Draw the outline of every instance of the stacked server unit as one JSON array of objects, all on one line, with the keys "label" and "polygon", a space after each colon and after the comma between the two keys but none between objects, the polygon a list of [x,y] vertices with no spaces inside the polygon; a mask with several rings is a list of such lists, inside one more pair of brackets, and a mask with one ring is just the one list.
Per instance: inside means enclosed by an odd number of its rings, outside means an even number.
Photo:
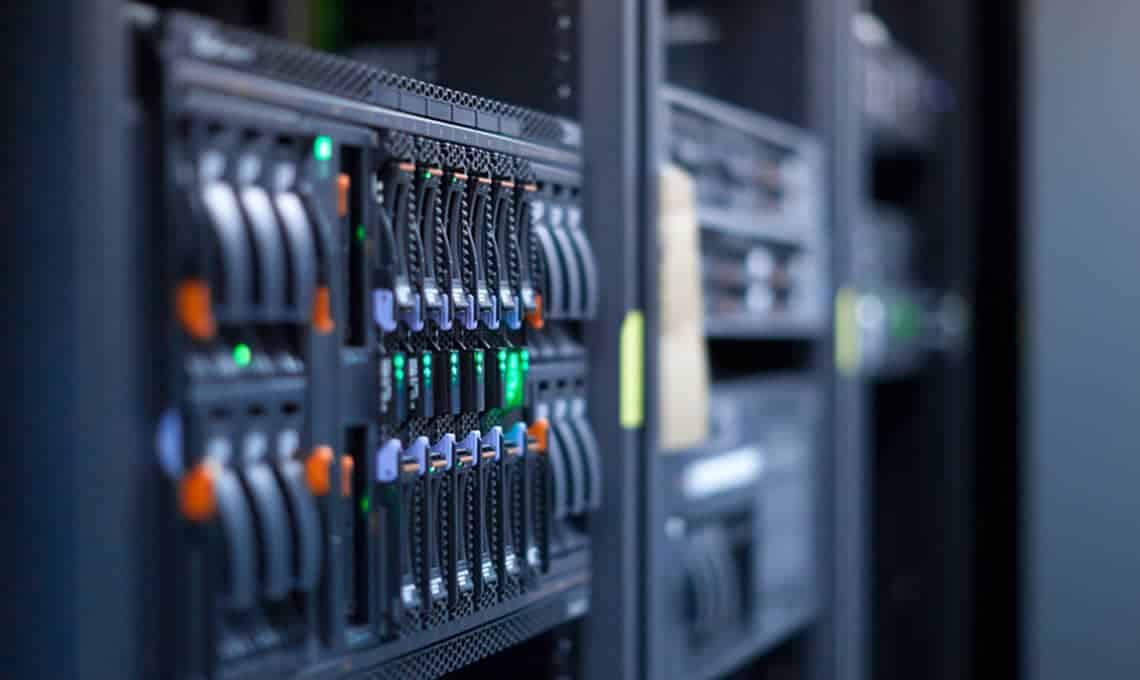
[{"label": "stacked server unit", "polygon": [[817,522],[819,428],[822,408],[819,386],[803,376],[784,374],[724,381],[713,387],[710,403],[712,436],[704,446],[668,456],[655,485],[664,498],[659,561],[676,567],[657,571],[653,580],[654,595],[662,604],[663,616],[655,624],[655,653],[660,670],[656,677],[721,678],[801,631],[817,615],[821,600]]},{"label": "stacked server unit", "polygon": [[697,215],[701,230],[701,251],[707,331],[710,336],[763,335],[815,336],[821,333],[826,323],[828,301],[827,280],[829,252],[823,229],[823,153],[817,141],[806,131],[684,89],[673,87],[664,90],[669,112],[669,151],[671,159],[695,178],[697,198]]},{"label": "stacked server unit", "polygon": [[593,249],[579,203],[582,167],[576,127],[567,121],[420,82],[189,15],[134,8],[140,101],[157,123],[148,129],[154,185],[150,222],[163,255],[159,277],[165,306],[159,460],[170,490],[164,543],[171,557],[168,677],[333,676],[364,669],[378,677],[436,677],[583,614],[589,609],[589,515],[601,503],[600,450],[589,416],[583,325],[594,315],[599,293]]},{"label": "stacked server unit", "polygon": [[852,225],[850,258],[853,274],[848,297],[856,331],[852,334],[852,362],[847,368],[874,379],[893,379],[915,372],[931,350],[952,349],[965,331],[965,312],[961,297],[939,280],[942,266],[931,251],[942,240],[923,213],[934,208],[922,202],[934,175],[939,126],[953,100],[948,85],[937,79],[913,54],[888,40],[867,37],[879,35],[867,25],[887,30],[874,15],[864,12],[856,23],[857,67],[863,85],[858,95],[859,113],[870,151],[868,199],[859,219]]},{"label": "stacked server unit", "polygon": [[820,561],[820,507],[825,393],[812,358],[828,329],[830,250],[824,224],[824,150],[810,132],[697,92],[669,85],[662,89],[666,157],[692,179],[695,202],[693,218],[699,233],[700,282],[704,305],[704,344],[710,366],[707,437],[693,446],[654,450],[649,553],[653,567],[650,573],[649,677],[717,678],[745,669],[784,642],[793,641],[816,621],[824,595]]}]

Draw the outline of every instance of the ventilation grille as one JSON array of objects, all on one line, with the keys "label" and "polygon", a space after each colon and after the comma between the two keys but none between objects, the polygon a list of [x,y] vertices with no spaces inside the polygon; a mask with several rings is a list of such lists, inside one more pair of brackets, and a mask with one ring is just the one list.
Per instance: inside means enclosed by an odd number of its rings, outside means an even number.
[{"label": "ventilation grille", "polygon": [[563,622],[566,611],[562,598],[554,598],[549,602],[535,606],[473,631],[427,648],[422,651],[384,664],[377,668],[352,676],[364,680],[404,680],[411,678],[428,680],[440,677],[526,640]]},{"label": "ventilation grille", "polygon": [[295,84],[328,93],[363,101],[375,101],[381,81],[381,72],[360,62],[297,46],[252,32],[217,23],[198,20],[192,17],[182,17],[189,26],[187,34],[191,54],[198,58],[222,62],[245,71]]},{"label": "ventilation grille", "polygon": [[180,12],[167,14],[167,24],[171,33],[191,57],[222,64],[228,67],[339,96],[403,111],[445,122],[556,146],[578,147],[574,124],[553,116],[456,90],[370,66],[357,61],[329,54]]}]

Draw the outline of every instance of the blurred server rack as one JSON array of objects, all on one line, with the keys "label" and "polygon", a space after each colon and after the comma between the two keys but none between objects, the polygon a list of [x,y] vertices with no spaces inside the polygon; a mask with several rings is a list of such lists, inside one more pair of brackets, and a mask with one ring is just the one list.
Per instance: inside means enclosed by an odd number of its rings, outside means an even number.
[{"label": "blurred server rack", "polygon": [[974,7],[969,3],[902,3],[874,0],[859,7],[852,20],[851,62],[855,65],[858,85],[853,105],[864,152],[859,161],[863,175],[851,229],[850,274],[837,301],[837,322],[851,331],[838,334],[840,370],[860,381],[867,407],[865,420],[868,548],[876,558],[868,564],[868,656],[865,671],[873,677],[907,677],[917,672],[938,677],[971,677],[973,483],[974,466],[972,314],[975,207],[974,77],[970,51],[961,48],[972,39]]},{"label": "blurred server rack", "polygon": [[[674,411],[662,406],[664,384],[678,388],[661,334],[670,298],[647,297],[646,356],[647,421],[644,461],[647,477],[644,556],[647,594],[645,612],[646,677],[722,677],[737,673],[784,672],[793,677],[855,677],[834,643],[851,638],[848,621],[837,617],[835,591],[847,598],[861,589],[847,568],[831,567],[833,527],[830,380],[831,299],[834,250],[832,196],[836,162],[829,147],[840,103],[819,96],[831,82],[845,82],[829,29],[846,11],[832,3],[769,3],[745,7],[734,3],[650,2],[646,62],[652,64],[645,111],[649,178],[657,177],[667,160],[691,178],[702,261],[700,351],[712,365],[708,390],[709,433],[699,442],[677,449],[662,440]],[[780,597],[762,567],[797,555],[799,583]],[[774,439],[803,452],[802,467],[771,467],[773,452],[767,426],[780,431]],[[648,249],[661,250],[661,214],[650,211],[645,236]],[[654,202],[665,206],[679,185],[672,184],[663,198],[647,188]],[[663,286],[660,260],[647,285]],[[785,492],[806,502],[782,507]],[[695,397],[692,409],[707,408]]]},{"label": "blurred server rack", "polygon": [[[796,367],[826,393],[818,484],[820,582],[824,606],[810,631],[797,671],[823,677],[871,677],[928,667],[923,659],[908,654],[907,630],[923,630],[941,669],[953,677],[968,659],[969,578],[970,374],[968,333],[973,219],[969,189],[970,115],[971,88],[969,61],[956,49],[969,34],[970,8],[957,5],[938,10],[952,30],[935,37],[929,29],[917,33],[919,8],[867,6],[859,1],[790,6],[775,2],[756,7],[678,1],[657,4],[656,35],[666,54],[665,79],[681,88],[660,87],[657,96],[667,101],[734,106],[805,126],[819,139],[824,169],[824,304],[829,307],[827,332],[814,341],[810,324],[771,326],[714,321],[718,312],[742,307],[753,321],[778,297],[755,292],[756,277],[780,262],[701,236],[702,248],[713,245],[703,283],[718,293],[705,299],[714,395],[721,375]],[[698,118],[661,116],[650,104],[647,131],[683,165],[701,166],[703,154],[715,154],[710,183],[695,182],[703,233],[759,221],[726,219],[708,204],[732,205],[733,192],[721,190],[748,176],[743,137],[707,138],[704,146],[685,143],[703,133]],[[684,524],[666,521],[667,502],[651,487],[646,512],[647,562],[666,563],[653,547],[656,537]],[[650,424],[646,465],[663,489],[670,483],[655,445],[663,423]],[[904,508],[924,508],[937,537],[923,541],[917,524],[891,527],[889,517],[912,516]],[[668,677],[674,670],[652,650],[670,648],[649,625],[649,677]],[[676,601],[650,583],[649,621],[667,620]],[[764,661],[755,646],[752,669],[777,669],[787,656]],[[944,603],[946,617],[923,616],[915,603]],[[915,583],[934,598],[908,599],[905,583]],[[928,500],[899,492],[909,485],[932,492]],[[662,383],[651,376],[659,360],[648,361],[650,395]],[[655,357],[653,319],[649,312],[648,356]],[[738,630],[703,632],[705,640],[741,634]],[[909,451],[911,465],[888,462]],[[902,31],[893,43],[888,27],[896,22]],[[922,57],[899,46],[920,43]],[[955,549],[940,551],[935,545],[944,538]],[[871,561],[883,549],[893,550],[889,558]],[[745,208],[763,216],[763,208],[754,203]],[[767,189],[773,183],[751,179]]]}]

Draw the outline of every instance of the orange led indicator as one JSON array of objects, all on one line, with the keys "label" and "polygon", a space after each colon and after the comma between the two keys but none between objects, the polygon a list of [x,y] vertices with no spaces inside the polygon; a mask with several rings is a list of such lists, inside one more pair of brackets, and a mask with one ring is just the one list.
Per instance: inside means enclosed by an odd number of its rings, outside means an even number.
[{"label": "orange led indicator", "polygon": [[344,217],[348,214],[349,206],[349,199],[351,184],[350,176],[344,173],[339,173],[336,182],[337,194],[337,212],[340,217]]},{"label": "orange led indicator", "polygon": [[312,315],[312,324],[314,328],[319,334],[326,335],[332,333],[335,328],[335,323],[332,316],[331,303],[329,290],[327,286],[321,286],[316,289],[313,302]]},{"label": "orange led indicator", "polygon": [[347,455],[343,455],[340,460],[341,482],[341,495],[349,498],[352,494],[352,480],[354,465],[354,459]]},{"label": "orange led indicator", "polygon": [[323,496],[328,494],[331,488],[330,467],[333,461],[333,449],[325,444],[316,447],[305,463],[306,482],[313,496]]},{"label": "orange led indicator", "polygon": [[181,514],[188,520],[199,522],[211,519],[216,511],[216,502],[213,473],[207,462],[203,461],[185,474],[181,479],[179,485],[179,502]]},{"label": "orange led indicator", "polygon": [[541,294],[535,294],[535,309],[527,312],[526,317],[528,323],[532,328],[539,329],[544,328],[543,307],[543,299]]},{"label": "orange led indicator", "polygon": [[545,418],[539,418],[527,428],[528,437],[535,441],[533,448],[537,453],[546,453],[548,448],[549,428],[549,421]]},{"label": "orange led indicator", "polygon": [[216,332],[216,325],[212,310],[211,293],[209,286],[203,279],[187,279],[180,283],[176,292],[176,311],[179,322],[186,333],[197,340],[210,340]]}]

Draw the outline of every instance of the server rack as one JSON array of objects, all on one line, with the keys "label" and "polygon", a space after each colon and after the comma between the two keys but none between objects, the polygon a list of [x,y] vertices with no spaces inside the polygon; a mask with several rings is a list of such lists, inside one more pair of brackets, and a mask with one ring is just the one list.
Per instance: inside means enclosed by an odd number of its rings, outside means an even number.
[{"label": "server rack", "polygon": [[[39,495],[58,499],[50,514],[63,523],[76,520],[76,533],[35,536],[31,544],[54,556],[76,551],[78,573],[100,575],[100,587],[91,589],[89,581],[53,591],[61,603],[75,596],[86,615],[72,623],[58,608],[61,629],[72,631],[77,655],[53,654],[53,668],[68,664],[120,677],[153,668],[159,651],[152,638],[156,612],[140,605],[139,592],[155,594],[153,563],[129,535],[145,531],[148,497],[140,484],[140,452],[147,447],[141,404],[147,403],[146,368],[137,361],[148,310],[137,283],[141,270],[124,264],[142,259],[142,244],[132,239],[127,157],[115,151],[130,148],[129,135],[114,124],[122,119],[128,63],[119,3],[106,0],[45,9],[19,8],[40,30],[52,30],[63,15],[73,18],[60,43],[89,77],[65,81],[44,80],[67,116],[55,130],[59,150],[92,145],[77,156],[94,167],[67,183],[85,208],[48,217],[44,210],[65,204],[58,194],[16,205],[29,222],[54,221],[56,236],[81,264],[73,280],[61,277],[24,300],[28,308],[51,308],[52,317],[34,317],[25,337],[47,340],[28,356],[49,361],[57,349],[79,348],[81,360],[65,368],[54,363],[47,374],[75,381],[76,390],[65,393],[29,379],[36,405],[69,407],[59,428],[26,431],[25,451],[55,440],[58,449],[90,452],[28,477]],[[661,123],[657,106],[663,66],[660,45],[664,14],[660,3],[582,1],[582,9],[583,89],[592,93],[581,110],[584,127],[603,131],[586,136],[586,153],[593,168],[585,191],[588,211],[617,216],[628,238],[607,254],[601,267],[619,295],[602,307],[597,331],[601,359],[590,368],[597,374],[620,375],[623,367],[617,331],[630,311],[642,310],[646,329],[654,326],[656,310],[646,293],[656,282],[652,221]],[[653,441],[656,348],[650,332],[644,341],[644,427],[624,427],[617,418],[619,389],[599,386],[592,397],[616,418],[599,428],[599,436],[616,440],[621,453],[606,460],[607,497],[622,503],[605,505],[599,547],[594,553],[595,597],[606,604],[586,623],[585,668],[639,678],[644,631],[639,624],[646,598],[636,567],[649,553],[639,538],[657,509],[643,483],[655,463],[646,441]],[[826,452],[824,553],[830,572],[813,654],[822,677],[860,677],[865,674],[864,643],[867,636],[865,442],[850,432],[863,432],[868,402],[858,378],[833,377],[827,431],[842,434]],[[808,109],[827,150],[835,280],[843,281],[849,266],[843,216],[857,214],[865,145],[852,112],[852,44],[849,27],[857,2],[812,2],[804,28],[814,55],[808,74],[813,85]],[[24,45],[12,44],[18,63],[53,71],[64,65],[39,62]],[[30,263],[47,263],[41,241],[18,240]],[[77,310],[78,329],[61,348],[58,328],[70,326]],[[824,342],[819,356],[823,374],[830,377],[831,348]],[[77,291],[74,305],[46,305],[66,290]],[[29,124],[42,112],[29,109],[13,113]],[[120,386],[118,399],[104,399],[107,384]],[[110,621],[99,613],[125,608],[127,614]],[[54,636],[40,640],[45,650],[60,651]],[[108,487],[129,489],[121,495],[98,493]],[[59,166],[43,159],[45,170],[59,172]],[[122,322],[113,327],[104,323],[111,314]],[[98,248],[90,246],[98,223]]]},{"label": "server rack", "polygon": [[[778,20],[779,29],[769,28],[771,41],[727,40],[735,47],[723,60],[710,59],[703,74],[721,90],[737,94],[751,110],[793,116],[821,142],[826,190],[824,233],[831,253],[829,290],[847,272],[844,222],[855,199],[862,176],[856,157],[860,137],[850,111],[853,87],[850,24],[855,8],[852,3],[814,2],[797,9],[783,5],[733,9],[722,3],[709,3],[750,29],[758,29],[763,19],[784,11],[792,17]],[[820,437],[817,466],[820,610],[807,628],[797,625],[773,638],[752,640],[701,672],[724,673],[754,664],[753,670],[764,668],[762,655],[789,636],[809,631],[805,651],[791,656],[815,677],[862,678],[863,634],[866,614],[863,566],[865,527],[862,510],[864,442],[860,436],[834,437],[830,434]],[[641,457],[647,479],[653,480],[645,494],[644,562],[663,566],[669,560],[667,526],[671,510],[662,493],[681,464],[661,455],[657,443],[654,396],[660,384],[656,374],[659,350],[655,329],[661,315],[652,297],[646,299],[646,429]],[[640,48],[646,52],[645,107],[643,115],[647,153],[645,194],[656,199],[652,180],[664,157],[668,134],[663,102],[667,79],[665,32],[669,6],[663,1],[645,3],[647,38]],[[820,338],[807,340],[809,360],[797,369],[824,387],[823,432],[863,432],[863,399],[855,380],[833,377],[830,313]],[[651,581],[643,610],[648,624],[642,631],[647,667],[642,677],[669,677],[669,661],[654,654],[667,639],[656,621],[675,615],[675,604],[665,591]],[[655,248],[656,226],[650,209],[642,237],[651,253]],[[764,333],[753,336],[751,347],[762,350],[772,337]],[[801,60],[777,56],[779,49],[801,50]],[[752,88],[740,83],[755,73],[761,74]],[[646,285],[655,285],[658,275],[649,271]],[[654,568],[654,579],[660,578],[661,566]]]},{"label": "server rack", "polygon": [[[911,6],[905,3],[823,2],[808,4],[798,22],[771,40],[737,41],[726,35],[727,49],[690,70],[649,69],[647,75],[680,74],[755,110],[797,115],[820,138],[826,157],[827,215],[835,325],[814,350],[812,366],[828,393],[821,470],[821,567],[825,606],[810,631],[812,668],[822,677],[883,677],[912,671],[925,662],[906,653],[909,627],[922,626],[924,639],[932,641],[928,668],[955,678],[970,674],[972,605],[973,462],[976,456],[972,423],[972,353],[966,331],[972,311],[976,176],[974,79],[979,67],[962,47],[977,28],[971,3]],[[897,380],[850,362],[848,352],[854,309],[846,305],[863,287],[857,226],[871,219],[879,131],[867,122],[864,111],[866,78],[856,24],[870,11],[883,16],[902,44],[918,47],[925,66],[936,74],[956,104],[941,116],[928,146],[930,174],[912,208],[915,220],[923,222],[921,267],[940,296],[936,307],[956,320],[908,379],[921,410],[896,421],[897,406],[880,386]],[[646,502],[646,561],[663,562],[657,526],[668,517],[660,494],[650,490]],[[925,601],[945,614],[936,620],[918,614],[915,602],[896,604],[891,591],[900,587],[900,573],[921,582]],[[715,3],[675,3],[679,6],[724,12],[737,25],[754,31],[771,6],[735,10]],[[935,528],[937,539],[921,540],[914,525],[891,532],[886,518],[919,506]],[[649,63],[661,63],[668,3],[650,3],[648,20],[657,43],[644,45]],[[668,478],[655,446],[654,409],[649,407],[644,462],[653,480]],[[655,393],[654,303],[647,298],[647,394]],[[883,466],[884,450],[903,446],[919,461],[905,474]],[[652,103],[645,110],[646,130],[660,148],[668,133]],[[803,63],[788,63],[786,53],[799,37],[811,46]],[[786,87],[800,76],[810,83],[798,106]],[[646,601],[647,620],[656,621],[669,607],[650,596]],[[882,549],[890,551],[890,561],[874,561]],[[645,632],[652,651],[656,625]],[[654,677],[654,655],[650,651],[648,677]],[[934,12],[938,21],[918,19]],[[652,227],[643,236],[652,245]]]}]

